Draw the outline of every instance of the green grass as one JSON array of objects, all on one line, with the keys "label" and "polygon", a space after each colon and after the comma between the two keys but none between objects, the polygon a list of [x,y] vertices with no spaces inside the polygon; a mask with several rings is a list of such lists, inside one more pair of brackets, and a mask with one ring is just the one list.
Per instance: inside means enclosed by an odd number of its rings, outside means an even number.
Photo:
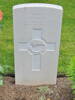
[{"label": "green grass", "polygon": [[64,9],[62,29],[61,42],[60,53],[59,62],[59,66],[58,70],[61,74],[61,72],[64,73],[65,73],[67,68],[68,68],[69,63],[72,56],[75,56],[75,0],[0,0],[0,10],[2,10],[4,14],[4,18],[3,19],[0,23],[0,65],[4,67],[9,66],[11,67],[7,70],[10,71],[10,69],[13,73],[14,66],[14,62],[13,58],[14,60],[13,53],[13,23],[12,19],[13,21],[12,14],[12,7],[17,4],[28,3],[46,3],[57,4],[63,6]]}]

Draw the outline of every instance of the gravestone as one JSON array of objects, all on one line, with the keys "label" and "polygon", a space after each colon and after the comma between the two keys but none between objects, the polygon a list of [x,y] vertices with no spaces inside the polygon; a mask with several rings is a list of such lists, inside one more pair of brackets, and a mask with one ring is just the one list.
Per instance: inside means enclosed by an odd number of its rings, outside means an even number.
[{"label": "gravestone", "polygon": [[63,10],[61,6],[49,4],[36,3],[33,3],[29,4],[25,4],[17,5],[13,7],[13,13],[14,31],[14,50],[15,68],[15,78],[16,84],[32,85],[49,84],[56,84],[57,71],[58,61],[59,52],[60,40],[61,26],[62,18],[62,14]]}]

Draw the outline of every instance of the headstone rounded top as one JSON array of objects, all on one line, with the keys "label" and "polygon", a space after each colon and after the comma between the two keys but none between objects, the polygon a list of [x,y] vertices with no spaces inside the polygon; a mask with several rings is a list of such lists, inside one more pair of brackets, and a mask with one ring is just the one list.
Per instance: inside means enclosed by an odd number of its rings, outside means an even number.
[{"label": "headstone rounded top", "polygon": [[17,9],[27,7],[44,7],[53,8],[61,10],[63,10],[62,6],[52,4],[40,3],[25,3],[27,4],[22,4],[13,6],[13,9]]}]

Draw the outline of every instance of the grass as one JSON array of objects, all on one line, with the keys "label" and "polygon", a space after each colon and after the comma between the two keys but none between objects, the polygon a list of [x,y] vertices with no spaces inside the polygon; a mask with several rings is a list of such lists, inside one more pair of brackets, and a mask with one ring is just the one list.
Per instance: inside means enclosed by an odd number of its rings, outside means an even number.
[{"label": "grass", "polygon": [[64,10],[63,19],[62,30],[61,41],[60,54],[59,61],[59,65],[58,72],[62,73],[66,73],[66,69],[68,68],[69,63],[72,56],[75,56],[75,0],[0,0],[0,10],[2,10],[4,14],[4,18],[3,19],[0,23],[0,66],[4,67],[9,66],[11,67],[7,70],[10,72],[10,69],[13,73],[14,68],[13,47],[13,26],[12,7],[17,4],[28,3],[46,3],[57,4],[63,6]]}]

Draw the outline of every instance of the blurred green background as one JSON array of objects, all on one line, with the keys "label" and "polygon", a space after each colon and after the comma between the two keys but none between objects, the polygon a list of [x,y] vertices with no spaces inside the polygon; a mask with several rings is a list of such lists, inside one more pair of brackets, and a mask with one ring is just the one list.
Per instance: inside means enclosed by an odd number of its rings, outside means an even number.
[{"label": "blurred green background", "polygon": [[12,8],[14,5],[26,3],[46,3],[55,4],[63,6],[64,10],[63,18],[62,29],[61,41],[60,52],[59,63],[58,68],[58,72],[61,73],[66,73],[66,71],[68,67],[70,60],[72,56],[75,56],[75,0],[0,0],[0,10],[3,11],[4,16],[2,21],[0,21],[0,67],[1,65],[4,69],[5,73],[10,73],[14,72],[14,58],[13,43],[13,21]]}]

